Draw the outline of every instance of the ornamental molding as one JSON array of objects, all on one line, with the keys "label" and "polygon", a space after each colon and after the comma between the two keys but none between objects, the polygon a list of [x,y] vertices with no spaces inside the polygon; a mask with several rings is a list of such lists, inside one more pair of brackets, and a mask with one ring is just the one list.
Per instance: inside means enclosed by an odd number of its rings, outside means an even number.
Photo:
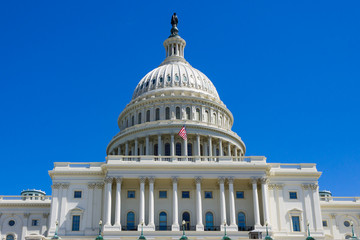
[{"label": "ornamental molding", "polygon": [[309,189],[309,184],[302,184],[301,186],[303,190],[305,190]]},{"label": "ornamental molding", "polygon": [[261,178],[260,180],[262,184],[268,184],[269,183],[269,179],[267,178]]},{"label": "ornamental molding", "polygon": [[196,184],[201,184],[202,180],[202,177],[198,177],[200,176],[196,177],[195,176],[195,180]]},{"label": "ornamental molding", "polygon": [[25,213],[23,214],[25,218],[29,218],[30,214],[31,213]]},{"label": "ornamental molding", "polygon": [[151,176],[147,177],[147,178],[149,182],[149,183],[153,184],[155,181],[155,177],[154,176]]},{"label": "ornamental molding", "polygon": [[146,181],[146,177],[141,176],[140,178],[139,176],[140,183],[144,184]]},{"label": "ornamental molding", "polygon": [[97,190],[98,189],[102,189],[104,187],[104,183],[102,182],[97,182],[96,185]]},{"label": "ornamental molding", "polygon": [[122,182],[122,177],[116,177],[115,179],[116,183],[117,183],[121,184]]},{"label": "ornamental molding", "polygon": [[52,189],[59,189],[61,187],[61,183],[53,183],[52,187],[54,188]]},{"label": "ornamental molding", "polygon": [[257,184],[259,178],[255,177],[251,177],[251,180],[252,184]]},{"label": "ornamental molding", "polygon": [[174,183],[178,183],[178,177],[174,176],[173,178],[172,176],[172,182]]},{"label": "ornamental molding", "polygon": [[43,218],[48,218],[50,214],[51,213],[43,213]]},{"label": "ornamental molding", "polygon": [[228,177],[227,180],[228,178],[228,183],[231,184],[233,184],[234,180],[234,177]]},{"label": "ornamental molding", "polygon": [[227,178],[223,177],[218,177],[218,180],[219,184],[224,184],[225,183],[225,179]]},{"label": "ornamental molding", "polygon": [[317,190],[318,186],[318,184],[310,184],[309,187],[313,190]]},{"label": "ornamental molding", "polygon": [[96,185],[96,183],[88,183],[88,188],[91,189],[95,189]]},{"label": "ornamental molding", "polygon": [[112,177],[106,177],[104,180],[105,183],[108,184],[112,183],[113,179]]},{"label": "ornamental molding", "polygon": [[70,185],[70,183],[61,183],[62,190],[63,189],[68,189]]}]

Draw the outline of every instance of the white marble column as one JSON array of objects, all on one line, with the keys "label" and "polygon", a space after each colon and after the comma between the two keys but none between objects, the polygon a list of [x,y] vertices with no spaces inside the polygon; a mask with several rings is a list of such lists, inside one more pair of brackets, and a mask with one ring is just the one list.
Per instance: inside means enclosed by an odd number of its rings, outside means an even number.
[{"label": "white marble column", "polygon": [[96,184],[94,183],[88,183],[88,188],[87,205],[87,209],[85,212],[84,222],[85,230],[86,234],[90,234],[93,232],[92,228],[93,228],[92,224],[93,214],[93,199],[94,191]]},{"label": "white marble column", "polygon": [[152,229],[155,230],[154,215],[154,184],[155,178],[153,177],[148,177],[149,183],[149,216],[148,227],[154,228]]},{"label": "white marble column", "polygon": [[171,138],[170,149],[170,154],[173,158],[175,155],[175,147],[174,134],[171,134]]},{"label": "white marble column", "polygon": [[200,156],[201,156],[201,147],[200,136],[198,133],[196,136],[197,151],[197,155]]},{"label": "white marble column", "polygon": [[121,155],[121,149],[120,144],[117,149],[117,155]]},{"label": "white marble column", "polygon": [[270,225],[269,213],[269,209],[268,200],[269,202],[268,195],[268,179],[266,178],[262,178],[261,180],[262,198],[263,208],[264,224],[267,223]]},{"label": "white marble column", "polygon": [[254,211],[255,225],[255,229],[259,227],[261,227],[260,221],[259,204],[257,188],[257,184],[258,180],[257,178],[253,178],[252,180],[253,192],[253,201]]},{"label": "white marble column", "polygon": [[178,181],[177,177],[173,177],[172,179],[173,183],[173,218],[172,231],[178,231],[180,230],[178,220],[178,200],[177,185],[177,181]]},{"label": "white marble column", "polygon": [[141,229],[141,224],[142,222],[145,223],[145,183],[146,179],[145,177],[141,177],[140,180],[140,198],[139,215],[139,222],[138,231],[142,230]]},{"label": "white marble column", "polygon": [[231,156],[231,146],[230,141],[227,146],[228,146],[228,156]]},{"label": "white marble column", "polygon": [[162,144],[161,135],[160,133],[158,136],[158,156],[159,156],[163,155],[161,154],[162,152],[162,146],[161,148]]},{"label": "white marble column", "polygon": [[122,179],[121,177],[117,177],[116,180],[116,200],[115,207],[115,223],[114,225],[118,228],[120,228],[117,230],[121,230],[121,189]]},{"label": "white marble column", "polygon": [[146,141],[145,139],[146,145],[146,150],[145,155],[148,155],[146,156],[150,155],[149,152],[149,147],[150,149],[149,144],[149,136],[146,136]]},{"label": "white marble column", "polygon": [[204,231],[204,227],[202,217],[202,202],[201,185],[201,177],[196,177],[195,182],[196,180],[196,208],[197,218],[196,231]]},{"label": "white marble column", "polygon": [[238,157],[236,145],[234,149],[234,154],[235,160],[238,160],[238,158],[237,155]]},{"label": "white marble column", "polygon": [[219,156],[223,156],[223,150],[222,143],[222,139],[219,139]]},{"label": "white marble column", "polygon": [[138,141],[136,138],[134,144],[135,145],[134,148],[134,156],[138,156],[139,155],[138,150]]},{"label": "white marble column", "polygon": [[208,153],[210,157],[213,156],[212,149],[212,140],[211,136],[209,136],[208,141]]},{"label": "white marble column", "polygon": [[187,138],[185,139],[183,139],[183,146],[184,152],[184,156],[188,156],[188,148],[187,144],[188,146],[187,142]]},{"label": "white marble column", "polygon": [[48,235],[51,236],[54,234],[56,226],[55,227],[55,223],[58,219],[59,207],[59,198],[60,198],[59,194],[59,190],[61,186],[61,184],[59,183],[53,183],[52,188],[51,208],[51,212],[50,217],[51,215],[50,223],[50,227]]},{"label": "white marble column", "polygon": [[66,222],[67,206],[67,199],[68,201],[67,191],[70,185],[70,183],[62,183],[61,185],[62,189],[61,194],[61,204],[60,213],[59,230],[59,234],[65,234],[66,227],[65,220]]},{"label": "white marble column", "polygon": [[226,220],[226,210],[225,193],[225,189],[224,185],[225,179],[224,177],[219,177],[218,179],[220,187],[220,213],[221,219],[220,218],[221,228],[222,230],[224,226],[223,225],[224,222],[228,222]]},{"label": "white marble column", "polygon": [[322,221],[321,214],[320,203],[320,199],[318,189],[318,184],[310,184],[309,187],[310,194],[312,198],[313,211],[314,215],[314,220],[315,230],[318,231],[323,231]]},{"label": "white marble column", "polygon": [[230,228],[234,228],[236,232],[237,230],[236,220],[235,205],[234,190],[233,183],[234,179],[231,177],[229,179],[228,177],[229,191],[229,198],[230,222]]},{"label": "white marble column", "polygon": [[105,181],[105,193],[104,191],[105,197],[105,207],[104,218],[105,222],[104,227],[108,227],[111,226],[111,200],[112,184],[113,178],[111,177],[106,177],[104,181]]},{"label": "white marble column", "polygon": [[125,146],[125,155],[128,156],[129,154],[129,146],[128,141],[126,141]]}]

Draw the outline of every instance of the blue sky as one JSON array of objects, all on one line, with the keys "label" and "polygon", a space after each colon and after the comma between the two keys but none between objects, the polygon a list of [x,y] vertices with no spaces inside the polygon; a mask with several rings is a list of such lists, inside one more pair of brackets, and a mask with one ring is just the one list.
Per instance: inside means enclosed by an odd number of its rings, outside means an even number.
[{"label": "blue sky", "polygon": [[235,120],[233,129],[244,141],[247,147],[247,155],[266,155],[269,162],[292,163],[316,163],[319,170],[323,172],[319,188],[331,190],[335,196],[360,196],[360,125],[359,97],[360,63],[359,1],[249,1],[242,1],[167,1],[35,1],[1,1],[0,6],[0,155],[1,164],[0,195],[18,195],[21,190],[29,188],[41,189],[51,194],[51,180],[47,171],[53,168],[53,162],[72,162],[105,161],[105,149],[112,136],[118,132],[117,117],[130,100],[135,87],[143,76],[161,63],[165,55],[162,43],[170,34],[170,18],[173,12],[178,13],[180,34],[187,42],[185,56],[192,66],[204,72],[214,83],[222,100],[233,113]]}]

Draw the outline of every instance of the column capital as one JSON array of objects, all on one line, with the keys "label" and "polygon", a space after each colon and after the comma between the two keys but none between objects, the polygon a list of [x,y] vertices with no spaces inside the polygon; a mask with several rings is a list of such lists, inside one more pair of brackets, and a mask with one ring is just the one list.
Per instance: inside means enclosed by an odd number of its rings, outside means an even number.
[{"label": "column capital", "polygon": [[51,213],[43,213],[43,218],[48,218],[50,214]]},{"label": "column capital", "polygon": [[268,184],[268,189],[272,190],[275,189],[276,189],[276,184]]},{"label": "column capital", "polygon": [[232,177],[228,177],[227,180],[228,178],[228,182],[229,184],[233,184],[234,180],[234,178]]},{"label": "column capital", "polygon": [[146,177],[139,177],[140,183],[145,183],[146,181]]},{"label": "column capital", "polygon": [[88,183],[88,188],[90,189],[94,189],[96,185],[96,183]]},{"label": "column capital", "polygon": [[98,189],[102,189],[104,185],[104,183],[102,182],[97,182],[96,185],[97,190]]},{"label": "column capital", "polygon": [[105,183],[112,183],[113,179],[112,177],[106,177],[104,180]]},{"label": "column capital", "polygon": [[25,218],[29,218],[30,214],[31,213],[25,213],[23,214]]},{"label": "column capital", "polygon": [[202,177],[195,177],[196,184],[201,183],[202,179]]},{"label": "column capital", "polygon": [[276,189],[281,190],[283,189],[284,184],[274,184],[276,185]]},{"label": "column capital", "polygon": [[173,178],[172,176],[172,181],[173,183],[177,183],[178,181],[178,177],[174,176]]},{"label": "column capital", "polygon": [[68,189],[70,185],[70,183],[61,183],[61,187],[64,189]]},{"label": "column capital", "polygon": [[149,176],[151,177],[147,177],[149,182],[150,183],[154,183],[155,181],[155,177],[153,176]]},{"label": "column capital", "polygon": [[313,190],[317,190],[318,186],[318,184],[309,184],[309,187]]},{"label": "column capital", "polygon": [[268,184],[269,183],[269,179],[264,177],[265,178],[261,178],[260,180],[262,184]]},{"label": "column capital", "polygon": [[225,180],[225,177],[218,177],[218,180],[219,184],[224,184]]},{"label": "column capital", "polygon": [[120,183],[121,185],[122,181],[122,177],[117,177],[115,178],[116,182],[116,183]]},{"label": "column capital", "polygon": [[302,189],[306,190],[309,189],[309,184],[303,184],[301,185]]},{"label": "column capital", "polygon": [[256,177],[252,177],[251,180],[252,184],[257,184],[258,180],[258,178]]},{"label": "column capital", "polygon": [[53,183],[52,187],[55,189],[59,189],[61,187],[61,183]]}]

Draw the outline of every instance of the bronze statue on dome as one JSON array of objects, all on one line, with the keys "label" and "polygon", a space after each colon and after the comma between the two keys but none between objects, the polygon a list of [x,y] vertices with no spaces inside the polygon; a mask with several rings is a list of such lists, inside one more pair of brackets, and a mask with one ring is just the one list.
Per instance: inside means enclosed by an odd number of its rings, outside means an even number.
[{"label": "bronze statue on dome", "polygon": [[178,35],[178,30],[177,26],[178,22],[178,18],[175,12],[172,16],[171,20],[172,30],[171,28],[171,33],[170,37],[173,37]]}]

